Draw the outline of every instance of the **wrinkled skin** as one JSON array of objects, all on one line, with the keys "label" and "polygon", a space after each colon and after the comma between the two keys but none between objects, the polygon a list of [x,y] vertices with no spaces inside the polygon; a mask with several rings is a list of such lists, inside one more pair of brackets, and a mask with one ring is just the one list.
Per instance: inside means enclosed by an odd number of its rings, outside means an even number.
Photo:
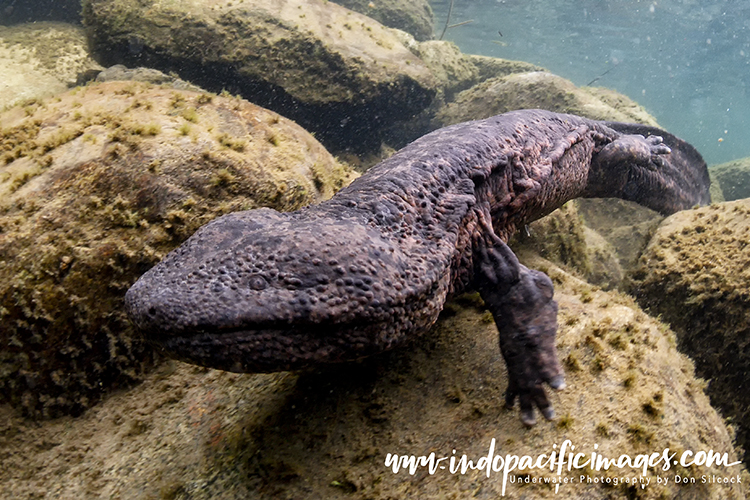
[{"label": "wrinkled skin", "polygon": [[126,294],[129,315],[146,337],[170,356],[193,363],[238,372],[270,372],[348,361],[387,350],[427,330],[436,321],[447,297],[471,287],[478,289],[498,325],[499,343],[510,376],[505,405],[520,401],[522,422],[533,426],[537,407],[548,420],[555,416],[543,387],[564,388],[564,375],[555,349],[557,307],[550,278],[521,264],[505,243],[517,228],[547,214],[575,197],[621,197],[667,214],[709,201],[706,163],[690,145],[661,130],[634,124],[607,123],[538,110],[525,110],[443,128],[421,138],[366,173],[327,202],[287,214],[264,209],[228,214],[209,223],[147,273]]}]

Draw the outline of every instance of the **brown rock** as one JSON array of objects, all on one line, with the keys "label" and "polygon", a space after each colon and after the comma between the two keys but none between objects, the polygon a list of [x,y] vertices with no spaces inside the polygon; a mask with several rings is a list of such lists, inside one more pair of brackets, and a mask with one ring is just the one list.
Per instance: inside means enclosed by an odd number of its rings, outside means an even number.
[{"label": "brown rock", "polygon": [[433,30],[434,18],[432,10],[427,0],[335,0],[335,3],[370,17],[376,20],[385,26],[405,31],[421,41],[433,39]]},{"label": "brown rock", "polygon": [[216,2],[208,0],[181,2],[144,3],[131,0],[85,0],[83,12],[91,44],[103,63],[153,67],[166,72],[174,71],[186,80],[215,91],[225,88],[293,119],[316,134],[326,144],[338,150],[348,147],[373,150],[379,148],[381,129],[399,120],[407,119],[428,106],[437,92],[436,81],[423,63],[399,42],[392,32],[374,20],[328,1],[306,0]]},{"label": "brown rock", "polygon": [[[657,126],[656,121],[638,106],[624,96],[615,99],[610,92],[594,92],[576,87],[572,82],[551,73],[537,71],[513,74],[484,81],[467,90],[462,92],[437,115],[436,121],[442,126],[469,120],[485,118],[512,110],[537,108],[558,112],[574,114],[597,120],[636,122]],[[596,95],[597,94],[606,96],[605,100]]]},{"label": "brown rock", "polygon": [[724,200],[713,200],[716,201],[730,201],[747,198],[750,198],[750,157],[712,166],[708,169],[712,175],[712,179],[717,182]]},{"label": "brown rock", "polygon": [[0,115],[0,268],[0,397],[33,415],[48,416],[83,410],[105,390],[137,380],[153,359],[153,354],[134,333],[124,313],[122,299],[127,288],[144,272],[206,222],[226,212],[266,206],[286,211],[330,197],[351,175],[311,135],[287,119],[237,98],[177,90],[136,82],[109,82],[76,89],[49,100],[11,109]]},{"label": "brown rock", "polygon": [[[750,449],[750,394],[744,389],[750,385],[750,252],[747,245],[750,240],[750,200],[738,200],[680,212],[669,217],[660,225],[640,259],[632,278],[631,290],[641,304],[670,323],[677,334],[679,348],[694,359],[699,376],[710,379],[708,391],[713,403],[738,426],[738,443],[746,450]],[[746,452],[745,463],[749,460]]]},{"label": "brown rock", "polygon": [[82,28],[64,23],[42,22],[8,27],[0,26],[0,110],[25,101],[44,98],[62,92],[75,85],[81,75],[89,71],[103,69],[89,55],[85,35]]}]

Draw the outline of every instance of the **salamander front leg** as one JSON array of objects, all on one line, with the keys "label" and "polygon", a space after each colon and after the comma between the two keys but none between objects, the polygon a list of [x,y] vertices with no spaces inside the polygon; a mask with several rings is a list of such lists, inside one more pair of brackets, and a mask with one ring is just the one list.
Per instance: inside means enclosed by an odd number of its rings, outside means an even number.
[{"label": "salamander front leg", "polygon": [[535,424],[534,405],[549,421],[555,417],[554,411],[543,387],[544,382],[554,389],[563,389],[565,385],[562,368],[558,359],[555,344],[557,325],[557,304],[553,299],[553,286],[549,277],[540,271],[531,270],[522,265],[507,245],[498,239],[491,247],[480,244],[478,248],[476,275],[480,295],[493,315],[499,332],[499,344],[508,369],[509,381],[505,402],[507,407],[512,408],[517,397],[519,399],[522,422],[529,427]]}]

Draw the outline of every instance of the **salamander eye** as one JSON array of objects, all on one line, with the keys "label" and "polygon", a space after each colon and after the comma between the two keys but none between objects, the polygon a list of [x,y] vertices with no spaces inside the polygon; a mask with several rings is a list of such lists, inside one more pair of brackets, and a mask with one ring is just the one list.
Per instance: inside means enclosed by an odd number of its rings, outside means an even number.
[{"label": "salamander eye", "polygon": [[266,288],[268,284],[265,279],[261,276],[255,276],[249,279],[249,287],[253,289],[258,291],[262,290]]}]

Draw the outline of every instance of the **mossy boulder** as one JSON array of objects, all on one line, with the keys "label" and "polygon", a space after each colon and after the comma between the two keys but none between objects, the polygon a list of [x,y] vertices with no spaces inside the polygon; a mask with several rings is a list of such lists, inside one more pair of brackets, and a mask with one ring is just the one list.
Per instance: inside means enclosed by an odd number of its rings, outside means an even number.
[{"label": "mossy boulder", "polygon": [[664,218],[661,214],[633,202],[617,199],[607,198],[605,199],[578,199],[574,202],[585,225],[595,231],[602,236],[615,252],[622,272],[626,273],[636,265],[641,254],[648,244],[656,229]]},{"label": "mossy boulder", "polygon": [[95,79],[96,82],[121,81],[135,81],[148,83],[156,85],[161,85],[180,90],[186,90],[200,92],[205,92],[205,90],[181,79],[173,75],[168,75],[158,70],[151,68],[138,67],[136,68],[128,68],[123,65],[114,65],[98,73]]},{"label": "mossy boulder", "polygon": [[524,61],[511,60],[487,56],[471,54],[467,56],[472,63],[478,69],[478,81],[482,81],[493,78],[507,76],[512,74],[534,72],[542,72],[547,71],[543,68]]},{"label": "mossy boulder", "polygon": [[716,176],[712,168],[709,167],[708,172],[709,170],[710,186],[709,191],[711,202],[717,203],[727,201],[724,196],[722,189]]},{"label": "mossy boulder", "polygon": [[479,70],[468,55],[462,53],[453,42],[433,40],[416,44],[412,50],[428,67],[440,83],[440,86],[444,93],[444,98],[449,99],[456,93],[466,89],[475,84],[479,78]]},{"label": "mossy boulder", "polygon": [[22,102],[46,97],[66,91],[88,72],[103,69],[89,55],[84,31],[80,27],[63,23],[42,22],[8,27],[0,26],[0,110]]},{"label": "mossy boulder", "polygon": [[[477,299],[469,295],[451,304],[435,328],[406,347],[357,363],[304,373],[234,374],[167,361],[141,385],[113,395],[81,417],[31,426],[0,408],[0,422],[7,422],[3,449],[9,451],[0,470],[0,480],[8,497],[25,498],[36,492],[52,492],[63,498],[212,498],[441,499],[448,493],[458,498],[501,498],[503,485],[502,471],[487,478],[483,470],[452,474],[447,470],[394,473],[385,463],[387,454],[448,457],[465,455],[475,462],[486,455],[494,438],[495,454],[537,457],[558,451],[566,439],[587,457],[595,451],[608,458],[664,452],[677,453],[713,450],[733,462],[737,460],[730,431],[703,393],[703,383],[694,377],[692,363],[674,348],[674,335],[667,327],[643,313],[631,299],[618,293],[602,292],[541,259],[525,255],[526,265],[546,270],[554,280],[560,308],[559,351],[565,367],[568,388],[551,396],[559,418],[528,429],[520,421],[517,410],[503,410],[503,394],[508,382],[498,347],[496,328]],[[745,499],[749,478],[743,467],[671,466],[666,472],[660,466],[647,469],[648,487],[619,481],[641,477],[640,468],[565,470],[560,475],[548,469],[518,470],[509,473],[505,498],[656,499]],[[701,475],[741,476],[742,484],[701,483]],[[559,477],[574,480],[557,488],[541,481]],[[673,484],[674,475],[697,478],[696,484]],[[518,483],[527,476],[536,483]]]},{"label": "mossy boulder", "polygon": [[376,20],[385,26],[401,30],[410,34],[420,41],[428,40],[433,38],[434,15],[427,0],[379,0],[375,1],[365,0],[333,0],[338,4],[372,18]]},{"label": "mossy boulder", "polygon": [[437,93],[437,82],[423,62],[402,45],[392,31],[371,18],[324,0],[290,0],[282,2],[251,0],[218,3],[210,0],[193,0],[182,2],[135,2],[131,0],[84,0],[83,5],[84,21],[92,48],[102,63],[152,67],[167,72],[174,71],[186,80],[212,91],[227,89],[293,119],[316,134],[317,138],[333,149],[378,150],[382,130],[397,121],[409,119],[429,105]]},{"label": "mossy boulder", "polygon": [[592,119],[628,122],[636,122],[657,126],[656,121],[639,106],[631,100],[619,93],[615,99],[613,91],[604,92],[594,89],[577,87],[571,82],[559,76],[543,71],[517,73],[488,79],[458,94],[455,99],[437,114],[436,121],[439,126],[443,126],[473,119],[485,118],[517,109],[539,108],[557,112],[574,114]]},{"label": "mossy boulder", "polygon": [[599,286],[606,290],[612,290],[620,288],[622,286],[625,275],[619,260],[617,252],[614,246],[595,230],[587,226],[583,226],[584,239],[586,247],[589,265],[585,277],[588,282]]},{"label": "mossy boulder", "polygon": [[720,187],[721,192],[725,201],[730,201],[747,198],[750,198],[750,157],[748,157],[717,165],[711,166],[709,170],[712,176],[712,181],[715,180]]},{"label": "mossy boulder", "polygon": [[514,249],[529,248],[544,258],[578,272],[581,276],[585,276],[590,268],[589,258],[587,252],[583,223],[577,211],[575,204],[568,203],[546,216],[531,223],[516,233],[511,240],[511,245]]},{"label": "mossy boulder", "polygon": [[468,54],[464,54],[453,42],[440,40],[418,41],[408,33],[393,29],[393,33],[400,41],[406,47],[426,64],[439,83],[442,94],[439,104],[454,99],[455,94],[488,79],[519,73],[545,71],[543,68],[526,62],[502,59],[493,57]]},{"label": "mossy boulder", "polygon": [[614,248],[596,231],[584,225],[584,221],[579,212],[576,200],[568,203],[559,209],[519,230],[511,240],[510,245],[515,251],[525,251],[530,250],[573,273],[590,283],[608,290],[619,287],[622,283],[623,273],[616,256]]},{"label": "mossy boulder", "polygon": [[[603,87],[591,87],[585,86],[580,89],[598,99],[607,106],[615,110],[615,113],[611,113],[606,109],[599,111],[595,104],[593,108],[597,110],[592,112],[591,118],[601,120],[618,121],[638,123],[659,127],[654,117],[642,106],[628,97],[614,90]],[[601,116],[599,119],[595,116]]]},{"label": "mossy boulder", "polygon": [[308,132],[281,116],[234,97],[176,90],[137,82],[109,82],[76,89],[51,99],[11,109],[0,115],[0,369],[0,399],[14,403],[30,415],[50,416],[83,410],[105,390],[136,380],[153,359],[152,353],[134,333],[124,313],[123,295],[138,277],[209,220],[227,212],[264,206],[288,211],[329,197],[349,180],[350,171],[337,162]]},{"label": "mossy boulder", "polygon": [[[746,450],[750,449],[750,394],[745,390],[750,384],[750,252],[747,245],[750,240],[750,200],[737,200],[677,213],[665,219],[654,235],[631,278],[631,290],[640,304],[670,323],[677,334],[679,348],[694,359],[699,376],[710,379],[708,391],[713,403],[737,425],[738,442]],[[747,453],[744,462],[750,463]]]}]

